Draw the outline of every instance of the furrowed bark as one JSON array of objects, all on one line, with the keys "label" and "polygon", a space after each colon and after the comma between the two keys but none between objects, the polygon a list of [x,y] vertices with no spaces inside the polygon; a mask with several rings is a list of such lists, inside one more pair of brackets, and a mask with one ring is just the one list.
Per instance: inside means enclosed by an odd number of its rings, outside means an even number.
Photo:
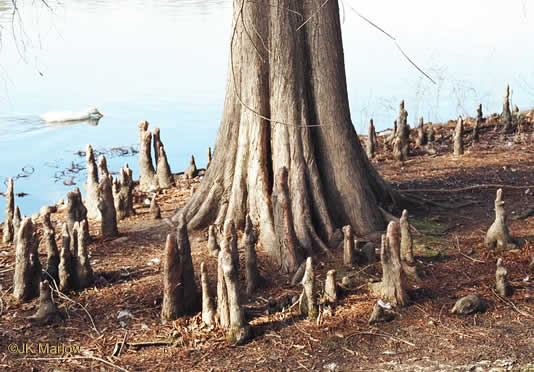
[{"label": "furrowed bark", "polygon": [[[176,223],[180,215],[184,215],[190,229],[216,224],[221,225],[227,220],[233,220],[239,230],[244,227],[247,213],[258,228],[259,241],[269,256],[278,261],[285,272],[293,272],[304,257],[319,252],[329,252],[327,244],[335,234],[338,226],[351,225],[357,234],[365,235],[385,228],[385,221],[377,206],[393,206],[401,198],[378,174],[366,156],[350,119],[337,0],[331,0],[324,4],[319,0],[296,4],[287,0],[283,0],[275,7],[235,0],[229,73],[224,112],[213,158],[200,186],[188,203],[171,220]],[[277,174],[280,168],[286,168],[288,199],[280,193]],[[294,32],[306,18],[311,18],[299,31]],[[267,50],[279,50],[283,53],[268,53]],[[294,9],[296,13],[287,12],[287,8]]]},{"label": "furrowed bark", "polygon": [[93,281],[93,271],[90,265],[88,247],[89,242],[88,239],[89,235],[88,228],[88,222],[86,220],[77,224],[77,231],[76,235],[77,239],[77,255],[74,261],[76,284],[76,289],[81,289],[89,287]]},{"label": "furrowed bark", "polygon": [[164,265],[163,274],[163,298],[161,316],[162,320],[174,320],[185,313],[183,306],[184,302],[184,288],[183,277],[184,263],[183,256],[179,253],[175,234],[168,234],[165,247]]}]

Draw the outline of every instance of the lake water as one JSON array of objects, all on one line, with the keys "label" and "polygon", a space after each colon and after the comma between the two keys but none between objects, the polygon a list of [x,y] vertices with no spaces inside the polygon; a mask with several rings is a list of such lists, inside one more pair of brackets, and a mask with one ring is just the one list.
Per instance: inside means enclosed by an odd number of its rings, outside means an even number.
[{"label": "lake water", "polygon": [[[179,171],[187,167],[190,155],[194,154],[200,167],[205,166],[207,146],[213,146],[222,111],[226,82],[232,10],[229,0],[133,1],[119,0],[49,1],[52,11],[39,2],[19,1],[19,13],[13,17],[12,0],[0,0],[0,23],[2,39],[0,51],[0,180],[16,176],[15,191],[30,194],[16,200],[23,214],[30,215],[42,206],[64,198],[74,181],[80,188],[86,177],[84,170],[76,171],[85,158],[74,155],[89,143],[99,151],[138,145],[137,123],[143,119],[160,128],[172,171]],[[366,132],[368,120],[373,117],[378,130],[390,127],[396,115],[400,100],[405,99],[411,125],[423,114],[426,121],[438,122],[475,112],[475,106],[482,102],[485,112],[500,112],[506,83],[512,86],[512,102],[522,108],[534,107],[534,3],[526,1],[463,1],[431,2],[419,0],[407,2],[346,0],[340,3],[349,94],[353,122],[358,132]],[[94,105],[105,115],[96,126],[85,123],[61,126],[44,124],[38,116],[48,111],[80,111]],[[438,84],[432,84],[405,59],[392,40],[358,16],[358,11],[395,37],[405,53]],[[127,161],[137,177],[137,156],[119,156],[116,150],[108,160],[110,171],[116,171]],[[3,201],[0,197],[0,220],[4,217]]]}]

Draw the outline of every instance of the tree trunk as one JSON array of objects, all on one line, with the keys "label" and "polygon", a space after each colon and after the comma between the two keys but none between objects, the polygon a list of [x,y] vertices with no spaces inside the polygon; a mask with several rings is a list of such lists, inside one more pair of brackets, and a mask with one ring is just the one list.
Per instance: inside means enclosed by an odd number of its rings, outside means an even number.
[{"label": "tree trunk", "polygon": [[234,27],[232,35],[229,73],[223,118],[219,131],[213,158],[200,186],[187,205],[171,219],[176,223],[179,215],[185,216],[189,228],[205,227],[213,223],[220,226],[227,220],[234,220],[237,228],[242,229],[248,212],[259,234],[259,238],[264,250],[284,267],[293,270],[298,266],[283,263],[286,259],[275,229],[277,217],[273,194],[276,173],[283,168],[287,168],[288,205],[297,243],[305,252],[324,251],[335,236],[339,236],[338,227],[350,224],[358,235],[385,229],[385,221],[377,206],[391,205],[398,196],[378,174],[365,155],[350,118],[338,6],[338,1],[311,0],[304,2],[285,0],[269,3],[234,0]]}]

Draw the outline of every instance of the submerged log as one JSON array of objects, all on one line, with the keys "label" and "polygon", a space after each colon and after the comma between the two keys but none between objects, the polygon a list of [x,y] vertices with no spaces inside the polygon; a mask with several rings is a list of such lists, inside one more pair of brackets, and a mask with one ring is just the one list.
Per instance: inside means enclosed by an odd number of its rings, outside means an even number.
[{"label": "submerged log", "polygon": [[39,296],[39,285],[41,278],[41,273],[42,269],[38,253],[38,242],[33,224],[31,218],[25,218],[22,222],[17,234],[15,270],[13,280],[13,294],[16,300],[28,301]]},{"label": "submerged log", "polygon": [[496,286],[497,292],[500,296],[507,297],[513,294],[513,289],[509,282],[507,278],[508,274],[507,269],[503,266],[501,257],[499,258],[496,265],[497,266],[496,271]]},{"label": "submerged log", "polygon": [[209,326],[215,324],[215,317],[216,313],[214,305],[214,302],[209,290],[208,275],[203,261],[200,266],[201,276],[202,300],[202,319],[205,324]]},{"label": "submerged log", "polygon": [[102,217],[101,222],[101,231],[103,237],[114,237],[119,235],[117,227],[117,218],[112,190],[111,186],[111,182],[109,177],[103,177],[99,185],[98,189],[99,191],[98,208],[100,211]]},{"label": "submerged log", "polygon": [[351,225],[345,225],[342,230],[344,235],[344,267],[352,267],[354,260],[354,234]]},{"label": "submerged log", "polygon": [[308,257],[306,261],[304,275],[301,283],[303,287],[303,291],[300,297],[300,303],[299,307],[300,313],[306,316],[311,319],[315,319],[318,315],[318,310],[316,294],[316,290],[315,277],[313,267],[313,261],[311,257]]},{"label": "submerged log", "polygon": [[248,296],[251,296],[258,287],[260,282],[260,276],[257,265],[256,245],[257,241],[257,236],[253,226],[249,215],[247,215],[245,229],[243,237],[243,243],[245,254],[246,278],[246,292]]},{"label": "submerged log", "polygon": [[8,243],[13,241],[17,232],[14,228],[13,224],[13,220],[15,212],[14,191],[14,183],[13,178],[9,178],[8,183],[6,194],[6,202],[5,219],[3,227],[3,242]]},{"label": "submerged log", "polygon": [[196,166],[194,157],[192,154],[190,162],[190,166],[184,171],[184,175],[186,179],[190,179],[194,178],[198,175],[198,171]]},{"label": "submerged log", "polygon": [[455,156],[459,156],[464,154],[463,132],[463,120],[461,116],[458,119],[457,124],[455,128],[454,135],[454,154]]},{"label": "submerged log", "polygon": [[502,189],[498,189],[496,193],[495,208],[495,220],[488,230],[484,242],[487,247],[491,249],[512,249],[517,246],[511,237],[507,225],[507,216],[504,207],[504,202],[502,199]]},{"label": "submerged log", "polygon": [[87,210],[87,215],[89,218],[96,219],[100,220],[101,216],[97,206],[98,202],[98,183],[99,185],[98,169],[96,163],[94,152],[92,147],[89,143],[86,148],[86,156],[87,178],[87,182],[85,185],[86,195],[86,199],[85,203]]},{"label": "submerged log", "polygon": [[50,324],[56,321],[61,319],[60,314],[52,298],[51,293],[49,282],[46,280],[40,283],[39,307],[37,312],[33,315],[27,318],[32,322],[37,325],[41,326]]}]

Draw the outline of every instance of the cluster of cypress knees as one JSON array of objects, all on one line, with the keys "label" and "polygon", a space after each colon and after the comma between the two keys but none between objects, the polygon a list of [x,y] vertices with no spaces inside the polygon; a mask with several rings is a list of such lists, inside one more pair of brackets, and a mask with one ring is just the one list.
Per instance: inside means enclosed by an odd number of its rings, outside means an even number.
[{"label": "cluster of cypress knees", "polygon": [[[93,285],[95,276],[90,264],[88,246],[90,239],[88,218],[100,220],[102,237],[118,237],[117,221],[135,214],[133,203],[134,182],[128,165],[121,169],[119,179],[114,179],[108,170],[105,157],[101,154],[97,165],[92,147],[88,144],[86,154],[88,180],[86,186],[87,196],[84,204],[79,188],[67,194],[67,220],[62,226],[62,248],[58,250],[50,214],[57,212],[57,207],[44,206],[41,210],[42,237],[39,242],[36,226],[37,218],[21,218],[20,209],[15,206],[13,179],[8,180],[6,218],[4,224],[3,239],[5,243],[13,242],[16,250],[16,261],[13,282],[13,296],[20,301],[28,301],[40,296],[39,311],[28,319],[40,324],[48,324],[60,318],[59,313],[52,299],[51,288],[58,291],[81,290]],[[216,302],[210,293],[207,269],[203,262],[200,266],[201,291],[197,289],[186,222],[181,215],[176,232],[167,236],[164,255],[162,320],[172,320],[183,315],[201,311],[203,321],[208,325],[218,324],[226,330],[229,343],[244,343],[251,335],[251,329],[245,318],[240,298],[239,276],[240,264],[237,233],[233,220],[226,221],[221,233],[214,224],[208,229],[208,251],[218,257]],[[413,255],[413,241],[407,213],[405,209],[400,218],[390,222],[381,240],[380,257],[382,268],[382,281],[370,284],[370,289],[379,297],[395,306],[406,306],[409,302],[404,278],[419,280],[420,273]],[[151,151],[152,135],[148,130],[148,123],[142,121],[139,125],[140,139],[139,167],[140,171],[139,190],[149,192],[174,185],[176,180],[170,170],[158,128],[154,130],[153,143],[157,167],[152,164]],[[320,315],[312,256],[308,257],[293,277],[292,284],[301,283],[303,290],[297,300],[301,313],[311,318]],[[246,291],[251,297],[263,280],[258,269],[256,254],[257,234],[248,215],[241,244],[244,248]],[[502,193],[499,188],[495,202],[496,219],[487,232],[485,243],[489,248],[510,249],[517,244],[508,231]],[[342,229],[344,236],[344,264],[351,267],[357,261],[373,265],[376,261],[376,248],[370,241],[362,245],[355,238],[351,225]],[[487,309],[487,303],[478,295],[470,295],[459,300],[451,311],[466,314]],[[406,112],[401,102],[401,123],[394,133],[393,146],[401,154],[407,155],[406,136]],[[339,297],[335,270],[330,270],[325,277],[323,303],[335,303]],[[500,258],[497,263],[496,287],[500,295],[507,296],[513,292],[507,278],[507,271]],[[380,301],[375,306],[368,322],[373,323],[391,318]],[[43,271],[38,252],[39,243],[46,247],[48,267]],[[199,172],[192,156],[190,166],[184,173],[185,178],[195,178]],[[150,209],[154,218],[161,218],[160,211],[154,195]],[[342,286],[350,285],[350,278],[344,277]],[[208,167],[211,160],[211,148],[208,152]],[[376,141],[376,134],[368,138]],[[479,107],[479,119],[483,115]]]},{"label": "cluster of cypress knees", "polygon": [[[407,122],[408,114],[404,106],[404,101],[401,100],[398,120],[395,120],[391,134],[385,138],[384,145],[392,151],[393,158],[397,161],[403,162],[407,160],[410,152],[410,128]],[[509,133],[515,128],[516,137],[521,138],[524,134],[524,121],[517,105],[514,104],[513,113],[510,108],[510,89],[507,85],[503,106],[503,110],[501,114],[502,128],[502,133]],[[422,147],[428,145],[435,141],[436,136],[433,124],[429,123],[425,125],[423,117],[421,117],[416,132],[415,146]],[[459,116],[452,136],[453,140],[453,155],[460,156],[464,154],[464,135],[466,123],[463,117]],[[379,147],[376,131],[374,126],[373,119],[370,120],[368,135],[365,142],[366,152],[369,159],[375,157]],[[481,103],[477,109],[477,116],[473,128],[470,130],[472,143],[479,142],[481,126],[484,120]]]}]

